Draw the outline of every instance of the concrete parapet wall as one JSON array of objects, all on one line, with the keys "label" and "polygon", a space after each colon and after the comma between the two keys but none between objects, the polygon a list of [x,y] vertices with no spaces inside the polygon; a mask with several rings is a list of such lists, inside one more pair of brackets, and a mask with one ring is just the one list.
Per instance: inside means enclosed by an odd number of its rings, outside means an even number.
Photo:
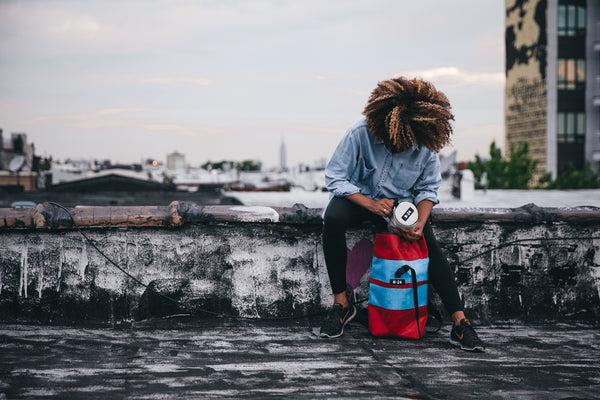
[{"label": "concrete parapet wall", "polygon": [[[331,295],[322,253],[320,209],[229,206],[198,206],[194,203],[174,202],[164,207],[96,207],[65,209],[56,204],[44,203],[33,209],[0,209],[0,321],[77,322],[113,322],[183,313],[210,315],[214,313],[256,318],[298,317],[319,312],[330,305]],[[432,218],[438,240],[452,264],[467,313],[484,323],[507,319],[530,320],[555,320],[567,318],[597,323],[600,319],[600,211],[594,208],[552,209],[530,205],[517,209],[435,209]],[[349,255],[348,280],[360,300],[367,297],[373,227],[365,224],[348,234]],[[433,303],[440,303],[433,293]]]}]

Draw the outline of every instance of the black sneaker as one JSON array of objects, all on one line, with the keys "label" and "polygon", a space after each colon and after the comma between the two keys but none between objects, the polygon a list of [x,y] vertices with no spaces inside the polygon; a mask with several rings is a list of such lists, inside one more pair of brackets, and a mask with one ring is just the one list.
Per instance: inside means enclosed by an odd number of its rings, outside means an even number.
[{"label": "black sneaker", "polygon": [[330,311],[321,328],[320,337],[324,337],[333,338],[341,336],[343,333],[344,327],[348,322],[354,318],[357,312],[355,306],[351,305],[345,308],[337,302]]},{"label": "black sneaker", "polygon": [[467,351],[480,352],[485,352],[485,347],[483,343],[479,338],[477,334],[471,324],[467,319],[462,319],[459,326],[453,326],[450,336],[450,343],[456,346],[458,346],[463,350]]}]

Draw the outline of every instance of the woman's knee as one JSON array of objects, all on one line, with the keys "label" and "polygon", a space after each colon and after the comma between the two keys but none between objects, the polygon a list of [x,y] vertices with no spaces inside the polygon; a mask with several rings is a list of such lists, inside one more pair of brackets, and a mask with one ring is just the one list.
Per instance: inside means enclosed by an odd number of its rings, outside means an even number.
[{"label": "woman's knee", "polygon": [[323,223],[325,229],[346,229],[348,222],[348,218],[344,214],[336,212],[333,212],[324,214]]},{"label": "woman's knee", "polygon": [[351,206],[346,199],[342,199],[334,198],[330,203],[326,209],[323,218],[324,226],[329,227],[346,228],[350,221],[350,210]]}]

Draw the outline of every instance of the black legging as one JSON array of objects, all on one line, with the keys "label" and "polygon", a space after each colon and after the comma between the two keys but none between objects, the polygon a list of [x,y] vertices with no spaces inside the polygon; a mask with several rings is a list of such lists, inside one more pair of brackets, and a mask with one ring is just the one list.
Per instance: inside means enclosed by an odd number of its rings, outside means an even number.
[{"label": "black legging", "polygon": [[[375,223],[378,230],[386,229],[386,221],[373,213],[343,197],[334,197],[328,205],[324,215],[323,236],[323,244],[325,260],[333,293],[337,294],[346,291],[346,265],[347,261],[346,230],[367,220]],[[423,231],[429,254],[429,263],[428,278],[439,295],[447,311],[451,314],[457,311],[463,311],[462,303],[458,292],[453,273],[447,260],[443,254],[435,237],[429,221]]]}]

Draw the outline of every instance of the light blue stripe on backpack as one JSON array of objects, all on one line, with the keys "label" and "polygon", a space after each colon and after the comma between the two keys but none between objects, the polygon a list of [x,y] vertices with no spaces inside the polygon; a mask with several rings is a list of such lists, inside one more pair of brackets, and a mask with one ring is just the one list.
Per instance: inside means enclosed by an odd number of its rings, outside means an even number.
[{"label": "light blue stripe on backpack", "polygon": [[[418,282],[427,280],[427,271],[429,262],[429,258],[420,259],[411,261],[391,260],[380,259],[375,256],[372,261],[371,278],[385,282],[389,282],[389,280],[395,278],[395,274],[398,269],[405,265],[408,265],[413,268],[416,272]],[[406,272],[401,277],[407,283],[412,282],[410,272]]]},{"label": "light blue stripe on backpack", "polygon": [[[397,289],[385,288],[371,283],[369,286],[369,304],[370,304],[391,310],[405,310],[414,308],[413,291],[412,287],[410,288]],[[419,306],[423,306],[427,304],[427,284],[418,286],[418,302]]]}]

